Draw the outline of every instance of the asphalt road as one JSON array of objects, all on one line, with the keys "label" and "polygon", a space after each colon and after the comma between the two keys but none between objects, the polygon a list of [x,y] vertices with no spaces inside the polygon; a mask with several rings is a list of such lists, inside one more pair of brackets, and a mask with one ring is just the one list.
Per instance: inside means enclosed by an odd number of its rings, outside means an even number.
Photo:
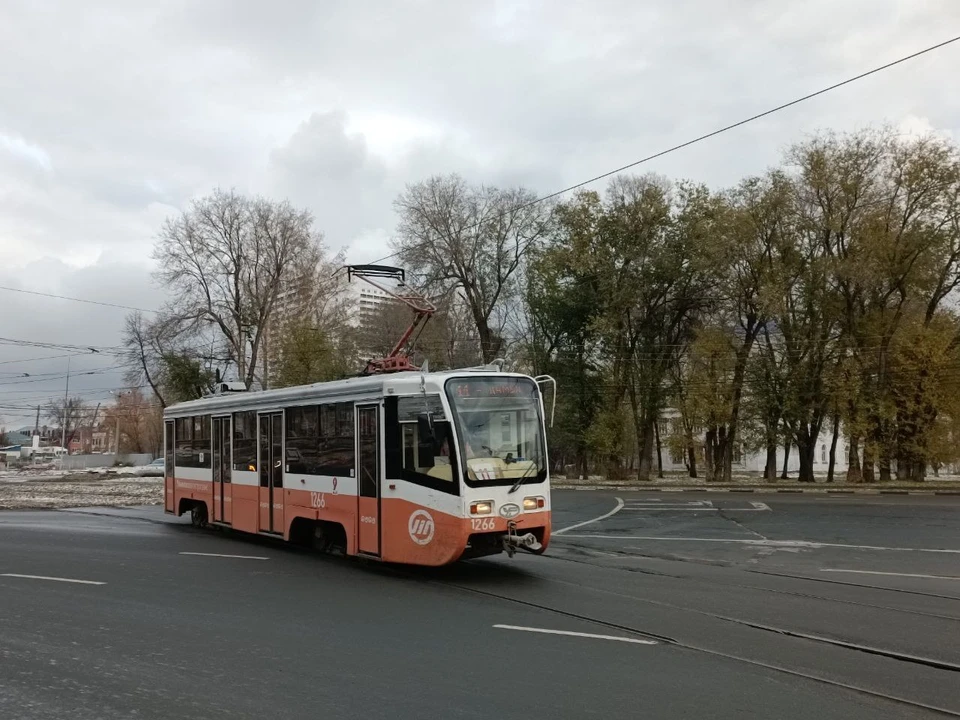
[{"label": "asphalt road", "polygon": [[919,718],[960,713],[960,497],[835,497],[557,492],[554,496],[556,539],[547,556],[485,559],[438,570],[411,570],[307,553],[267,540],[192,529],[155,509],[0,512],[0,717],[19,718],[482,718]]}]

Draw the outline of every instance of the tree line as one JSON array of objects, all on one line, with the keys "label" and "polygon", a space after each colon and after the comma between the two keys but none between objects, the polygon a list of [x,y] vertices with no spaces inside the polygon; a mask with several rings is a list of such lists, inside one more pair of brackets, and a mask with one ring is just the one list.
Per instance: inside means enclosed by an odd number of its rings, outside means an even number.
[{"label": "tree line", "polygon": [[[729,481],[738,448],[767,451],[766,477],[777,477],[777,447],[797,448],[801,480],[813,481],[814,454],[822,433],[831,436],[830,480],[841,433],[849,447],[848,480],[919,479],[956,459],[957,381],[960,377],[960,317],[955,304],[960,272],[960,158],[956,145],[938,136],[905,138],[886,128],[846,134],[822,133],[788,148],[777,167],[721,190],[652,175],[615,177],[603,193],[584,190],[561,202],[540,201],[532,191],[475,185],[456,175],[436,176],[409,186],[395,202],[398,223],[393,243],[396,259],[441,309],[417,343],[432,368],[459,367],[505,358],[513,368],[556,376],[560,389],[550,448],[556,466],[650,479],[663,449],[684,457],[690,475]],[[343,290],[340,256],[329,256],[309,214],[281,203],[217,192],[163,225],[157,245],[158,275],[176,298],[157,318],[129,317],[125,336],[130,383],[148,386],[161,405],[201,394],[218,374],[238,376],[248,387],[299,384],[356,373],[363,353],[385,352],[409,318],[403,309],[388,306],[356,327]]]}]

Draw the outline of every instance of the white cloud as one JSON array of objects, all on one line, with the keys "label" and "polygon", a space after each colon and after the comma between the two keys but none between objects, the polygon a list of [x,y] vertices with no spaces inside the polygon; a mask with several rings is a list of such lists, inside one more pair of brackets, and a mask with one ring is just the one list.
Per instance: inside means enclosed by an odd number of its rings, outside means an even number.
[{"label": "white cloud", "polygon": [[40,147],[27,142],[23,137],[6,134],[0,131],[0,150],[17,159],[26,160],[45,172],[51,172],[53,168],[51,159],[47,152]]},{"label": "white cloud", "polygon": [[[369,261],[384,255],[395,223],[391,202],[406,184],[436,173],[458,172],[476,182],[528,185],[541,194],[572,184],[942,40],[946,28],[960,24],[960,4],[950,0],[815,0],[790,4],[735,0],[678,0],[638,3],[626,0],[497,0],[487,3],[292,0],[268,4],[255,0],[165,0],[141,6],[116,0],[86,2],[11,0],[0,5],[0,247],[5,282],[127,304],[159,306],[163,293],[149,284],[150,250],[161,219],[217,186],[280,196],[311,208],[332,249],[348,248],[350,261]],[[960,51],[957,44],[638,168],[723,185],[776,163],[784,146],[820,128],[849,129],[888,122],[908,132],[960,133],[960,95],[950,92]],[[17,318],[16,330],[37,339],[96,336],[105,344],[117,343],[122,311],[21,301],[2,294],[3,309]]]},{"label": "white cloud", "polygon": [[901,120],[897,126],[898,131],[902,134],[909,137],[922,137],[934,134],[938,134],[952,140],[955,136],[954,132],[948,129],[934,127],[929,118],[909,114]]}]

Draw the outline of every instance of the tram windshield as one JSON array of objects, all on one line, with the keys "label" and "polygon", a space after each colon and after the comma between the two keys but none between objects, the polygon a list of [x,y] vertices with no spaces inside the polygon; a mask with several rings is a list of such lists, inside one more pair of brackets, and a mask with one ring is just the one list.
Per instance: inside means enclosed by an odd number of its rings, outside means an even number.
[{"label": "tram windshield", "polygon": [[538,389],[531,380],[524,378],[478,377],[449,380],[446,387],[460,439],[460,452],[465,464],[465,478],[468,486],[528,484],[543,481],[546,475],[543,429]]}]

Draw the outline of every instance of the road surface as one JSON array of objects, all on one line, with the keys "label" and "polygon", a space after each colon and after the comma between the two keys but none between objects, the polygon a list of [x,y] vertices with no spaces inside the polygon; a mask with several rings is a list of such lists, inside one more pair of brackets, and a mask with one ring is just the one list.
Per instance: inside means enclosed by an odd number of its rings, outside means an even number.
[{"label": "road surface", "polygon": [[921,718],[960,714],[960,498],[767,496],[703,493],[560,492],[554,494],[556,538],[547,556],[485,559],[437,570],[412,570],[308,553],[268,540],[195,529],[152,508],[0,513],[0,717],[47,718],[501,718]]}]

